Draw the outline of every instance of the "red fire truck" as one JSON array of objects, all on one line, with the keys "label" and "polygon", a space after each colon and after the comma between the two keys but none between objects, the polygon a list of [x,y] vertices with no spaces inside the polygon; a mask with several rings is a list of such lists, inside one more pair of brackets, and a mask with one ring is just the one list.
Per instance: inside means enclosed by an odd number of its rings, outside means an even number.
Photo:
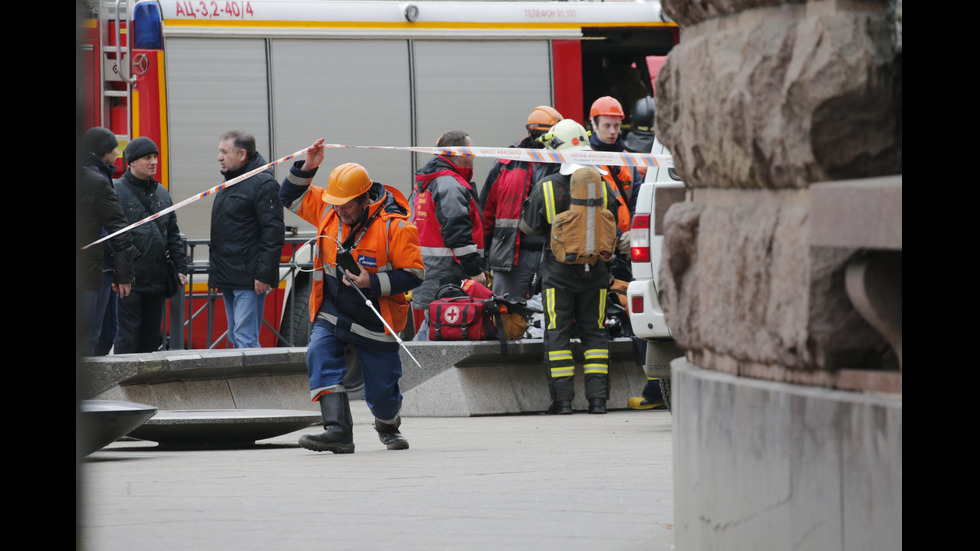
[{"label": "red fire truck", "polygon": [[[678,26],[663,15],[658,2],[435,2],[288,0],[89,0],[90,16],[84,20],[85,126],[105,126],[117,133],[121,150],[132,137],[149,136],[161,151],[158,178],[178,203],[221,182],[216,159],[218,136],[230,129],[244,129],[256,137],[259,151],[270,161],[294,153],[321,136],[334,145],[429,146],[447,129],[468,131],[477,146],[506,146],[523,138],[526,116],[535,105],[552,105],[566,117],[584,122],[593,99],[606,95],[617,97],[628,111],[636,100],[653,92],[651,70],[681,38]],[[425,155],[402,151],[340,149],[328,154],[327,163],[358,162],[368,167],[373,179],[398,188],[408,195],[415,170],[425,162]],[[211,202],[206,197],[176,211],[181,230],[190,240],[208,238]],[[283,283],[266,305],[267,323],[278,331],[293,285]],[[481,185],[494,159],[479,158],[474,166],[474,180]],[[185,340],[188,347],[206,347],[202,322]],[[287,211],[287,224],[302,231],[314,229]],[[223,332],[223,308],[216,308],[214,332]],[[263,346],[277,345],[273,331],[262,331]],[[202,276],[188,294],[207,292]],[[195,252],[195,262],[206,263],[206,246]],[[276,166],[278,179],[284,177],[288,166]]]}]

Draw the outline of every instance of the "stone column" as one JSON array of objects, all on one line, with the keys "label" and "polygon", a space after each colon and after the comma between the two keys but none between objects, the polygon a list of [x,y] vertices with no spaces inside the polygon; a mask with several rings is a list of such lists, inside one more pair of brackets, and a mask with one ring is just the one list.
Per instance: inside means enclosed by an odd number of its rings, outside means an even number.
[{"label": "stone column", "polygon": [[856,251],[844,248],[811,248],[809,237],[809,186],[815,183],[902,174],[901,48],[889,1],[826,1],[787,3],[771,0],[666,1],[663,7],[683,28],[681,43],[670,54],[658,78],[656,133],[673,154],[677,170],[692,190],[693,201],[675,207],[667,214],[663,270],[665,309],[672,333],[694,363],[710,369],[759,378],[832,386],[838,367],[882,365],[888,343],[852,307],[844,285],[844,265]]},{"label": "stone column", "polygon": [[[894,543],[901,545],[901,246],[902,100],[901,0],[663,0],[664,11],[682,27],[682,37],[657,77],[656,134],[673,153],[675,166],[689,188],[689,201],[674,206],[667,212],[661,277],[664,309],[671,332],[686,355],[674,384],[677,549],[808,549],[807,536],[834,550],[844,541]],[[893,191],[897,185],[897,238],[887,242],[887,261],[859,272],[853,265],[872,252],[861,238],[865,217],[836,220],[824,202],[817,220],[812,209],[813,190],[832,181],[867,196],[867,182],[883,183]],[[887,470],[898,483],[898,497],[858,526],[841,521],[841,512],[863,500],[893,499],[895,490],[857,495],[839,492],[842,482],[870,465]],[[826,465],[824,483],[835,486],[838,498],[814,511],[798,509],[807,499],[799,458]],[[848,294],[848,268],[871,283],[888,280],[887,294],[865,301]],[[841,422],[852,408],[862,408],[861,419],[883,407],[889,414],[870,423],[891,436],[886,442],[876,441],[863,422]],[[814,228],[834,223],[853,228],[851,242],[813,239]],[[724,454],[739,467],[725,472],[748,480],[704,479]],[[897,299],[897,324],[869,322],[866,305],[887,303],[885,316],[895,316]],[[817,435],[802,455],[785,439],[804,427]],[[797,408],[818,403],[830,413],[823,424],[800,415]],[[877,386],[896,393],[871,403],[852,391]],[[848,466],[845,458],[874,445],[874,460]],[[846,376],[853,368],[896,376],[886,380]],[[790,530],[786,514],[808,518]],[[783,530],[784,537],[758,538],[761,533]],[[785,483],[769,484],[774,473],[785,474]],[[759,381],[778,383],[759,394]],[[706,440],[707,425],[721,432]],[[746,451],[743,438],[761,444]],[[832,201],[848,194],[823,194]],[[765,407],[752,401],[766,395]],[[711,387],[711,397],[697,393]]]}]

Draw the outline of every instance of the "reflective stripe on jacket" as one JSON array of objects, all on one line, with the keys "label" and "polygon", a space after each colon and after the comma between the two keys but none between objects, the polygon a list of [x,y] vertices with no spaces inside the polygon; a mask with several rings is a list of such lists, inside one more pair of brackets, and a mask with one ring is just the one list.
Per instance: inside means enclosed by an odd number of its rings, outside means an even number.
[{"label": "reflective stripe on jacket", "polygon": [[489,191],[483,214],[485,245],[487,251],[488,263],[490,270],[510,271],[517,262],[519,245],[522,237],[517,227],[520,218],[521,206],[532,186],[530,166],[525,162],[500,159],[499,175],[494,182],[485,184],[492,187]]},{"label": "reflective stripe on jacket", "polygon": [[[488,269],[500,272],[509,272],[517,265],[520,254],[530,252],[539,255],[545,241],[539,236],[529,236],[518,231],[518,226],[522,205],[529,194],[534,183],[557,171],[560,165],[554,163],[534,163],[509,159],[499,159],[491,168],[480,194],[480,205],[483,212],[484,243]],[[517,148],[532,148],[537,146],[529,136],[511,146]]]},{"label": "reflective stripe on jacket", "polygon": [[426,308],[443,280],[460,280],[475,276],[484,271],[484,235],[482,217],[472,185],[459,171],[458,167],[442,156],[431,159],[417,174],[413,213],[415,223],[418,228],[420,245],[426,271],[426,280],[413,295],[413,307],[421,309]]}]

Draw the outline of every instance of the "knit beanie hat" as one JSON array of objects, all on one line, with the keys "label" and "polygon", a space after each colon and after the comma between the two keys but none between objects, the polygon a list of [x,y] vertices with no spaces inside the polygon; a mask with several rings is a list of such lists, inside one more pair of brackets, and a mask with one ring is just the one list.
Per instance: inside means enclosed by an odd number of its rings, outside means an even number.
[{"label": "knit beanie hat", "polygon": [[106,128],[102,127],[93,127],[86,131],[83,137],[83,144],[86,150],[91,152],[101,157],[111,152],[118,146],[118,142],[113,132]]},{"label": "knit beanie hat", "polygon": [[153,154],[159,155],[159,151],[156,145],[151,139],[144,137],[139,137],[129,142],[124,151],[125,158],[127,163],[131,163],[136,160],[142,157]]}]

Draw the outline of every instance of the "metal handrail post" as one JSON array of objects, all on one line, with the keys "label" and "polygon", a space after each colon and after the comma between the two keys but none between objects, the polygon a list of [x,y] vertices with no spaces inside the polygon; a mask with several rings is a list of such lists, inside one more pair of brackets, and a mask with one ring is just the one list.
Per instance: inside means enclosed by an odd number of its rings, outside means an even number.
[{"label": "metal handrail post", "polygon": [[186,328],[188,337],[187,348],[193,348],[193,337],[194,303],[194,271],[192,267],[194,260],[194,255],[196,243],[188,240],[188,254],[187,259],[188,265],[188,285],[190,292],[187,297],[186,310],[189,314],[186,320]]},{"label": "metal handrail post", "polygon": [[213,289],[209,286],[207,290],[207,297],[208,305],[206,331],[206,345],[208,349],[212,348],[214,344],[213,337],[213,327],[214,307],[216,300],[216,294]]},{"label": "metal handrail post", "polygon": [[[170,322],[164,329],[161,335],[161,340],[164,344],[165,349],[173,350],[184,348],[184,323],[186,307],[184,302],[186,294],[182,285],[175,296],[167,298],[167,302],[169,302],[169,310]],[[181,232],[180,237],[185,254],[185,258],[188,253],[188,241],[186,235]],[[169,332],[169,338],[166,337]]]},{"label": "metal handrail post", "polygon": [[185,291],[182,286],[175,296],[170,298],[170,318],[169,329],[170,337],[168,347],[169,350],[184,349],[184,328],[185,306],[184,308]]}]

